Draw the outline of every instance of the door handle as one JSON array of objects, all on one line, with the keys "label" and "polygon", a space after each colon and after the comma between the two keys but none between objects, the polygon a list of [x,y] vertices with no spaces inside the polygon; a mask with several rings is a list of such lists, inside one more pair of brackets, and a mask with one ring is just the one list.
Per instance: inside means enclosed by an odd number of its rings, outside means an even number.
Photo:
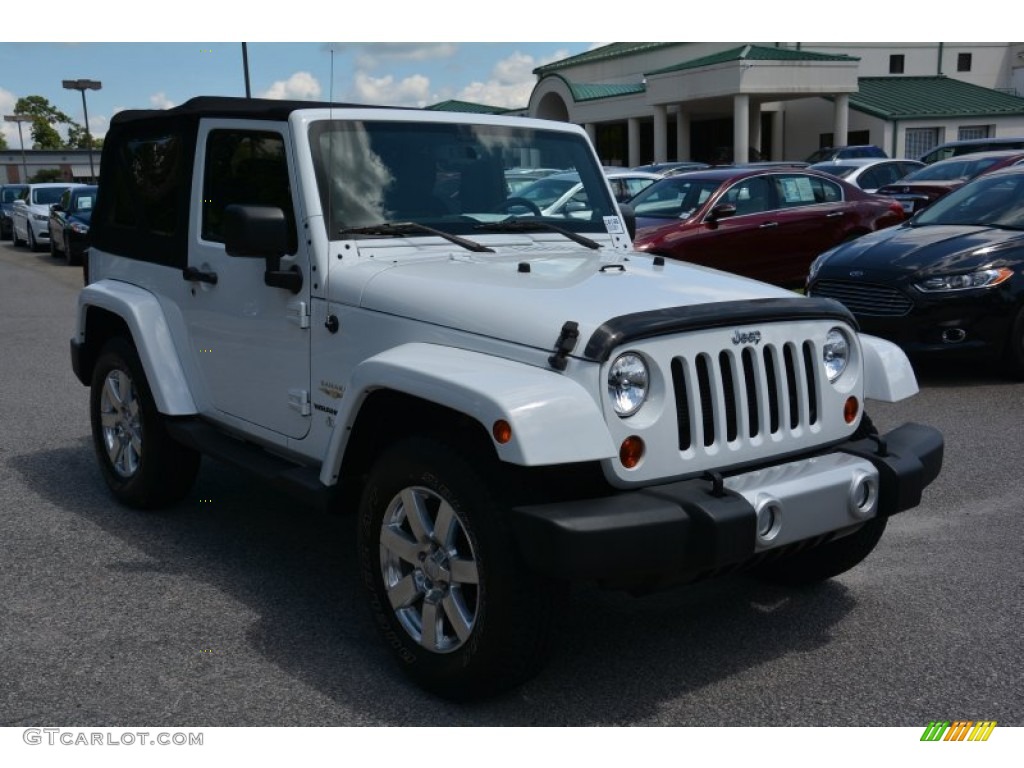
[{"label": "door handle", "polygon": [[218,277],[216,273],[211,271],[202,271],[192,265],[183,269],[183,279],[187,281],[196,281],[208,283],[212,285],[216,285],[218,281]]},{"label": "door handle", "polygon": [[826,218],[830,218],[841,217],[845,214],[844,213],[843,211],[836,211],[838,212],[833,212],[826,215]]},{"label": "door handle", "polygon": [[778,222],[771,221],[773,222],[767,222],[759,225],[759,229],[774,228],[778,226]]}]

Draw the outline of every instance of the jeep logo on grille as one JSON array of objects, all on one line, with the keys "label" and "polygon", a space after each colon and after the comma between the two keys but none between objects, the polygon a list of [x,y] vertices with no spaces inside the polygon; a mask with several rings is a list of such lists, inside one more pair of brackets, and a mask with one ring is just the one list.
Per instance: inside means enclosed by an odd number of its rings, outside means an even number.
[{"label": "jeep logo on grille", "polygon": [[745,344],[759,344],[761,340],[761,331],[755,331],[745,332],[736,330],[731,338],[734,345]]}]

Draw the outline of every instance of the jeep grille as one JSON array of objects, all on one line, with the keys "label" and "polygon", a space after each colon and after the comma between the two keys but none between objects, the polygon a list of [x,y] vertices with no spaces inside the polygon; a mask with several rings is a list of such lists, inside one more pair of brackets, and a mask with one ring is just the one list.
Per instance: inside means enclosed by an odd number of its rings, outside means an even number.
[{"label": "jeep grille", "polygon": [[779,345],[747,346],[741,350],[725,349],[716,355],[703,352],[691,357],[676,356],[670,361],[678,434],[678,443],[680,451],[711,452],[728,443],[769,435],[776,438],[785,432],[815,425],[818,421],[819,394],[813,345],[809,340],[799,344],[789,342]]}]

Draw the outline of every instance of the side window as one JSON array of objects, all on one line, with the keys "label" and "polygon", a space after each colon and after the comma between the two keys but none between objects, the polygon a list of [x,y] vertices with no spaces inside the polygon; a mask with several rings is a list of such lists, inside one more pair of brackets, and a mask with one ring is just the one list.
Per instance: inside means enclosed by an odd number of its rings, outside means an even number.
[{"label": "side window", "polygon": [[211,131],[208,137],[204,170],[203,207],[201,234],[204,240],[224,243],[223,225],[225,207],[234,204],[247,204],[277,207],[283,209],[289,229],[290,253],[297,248],[296,227],[283,137],[278,133],[227,129]]},{"label": "side window", "polygon": [[887,174],[883,173],[885,166],[876,166],[867,170],[858,177],[857,185],[863,189],[875,189],[887,183]]},{"label": "side window", "polygon": [[71,209],[71,190],[66,190],[61,196],[58,202],[63,211],[68,211]]},{"label": "side window", "polygon": [[183,171],[181,140],[176,134],[142,137],[125,141],[122,147],[112,192],[111,223],[116,226],[141,230],[159,236],[174,236],[178,231],[180,192],[186,176]]},{"label": "side window", "polygon": [[777,175],[776,182],[782,208],[788,208],[841,201],[842,193],[839,185],[821,178],[800,174]]},{"label": "side window", "polygon": [[736,216],[753,214],[773,209],[775,205],[770,182],[765,176],[756,176],[742,180],[729,189],[723,197],[722,201],[736,206]]}]

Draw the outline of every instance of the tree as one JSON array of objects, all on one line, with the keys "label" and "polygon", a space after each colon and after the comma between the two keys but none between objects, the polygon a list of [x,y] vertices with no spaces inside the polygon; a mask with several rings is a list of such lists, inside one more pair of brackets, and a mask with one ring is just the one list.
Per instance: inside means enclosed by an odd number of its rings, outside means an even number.
[{"label": "tree", "polygon": [[42,183],[59,182],[64,181],[60,169],[42,169],[38,171],[29,179],[29,183]]},{"label": "tree", "polygon": [[92,149],[98,149],[102,148],[102,140],[94,136],[87,136],[85,128],[77,124],[72,124],[68,130],[68,137],[66,145],[69,148],[85,149],[89,147],[89,140],[91,138]]},{"label": "tree", "polygon": [[8,149],[8,148],[5,136],[0,132],[0,150],[4,150]]},{"label": "tree", "polygon": [[63,124],[69,126],[69,131],[76,127],[83,132],[84,143],[84,129],[67,115],[55,107],[44,96],[32,95],[18,99],[15,106],[15,113],[28,115],[33,117],[31,132],[34,149],[60,149],[66,146],[58,131],[54,128],[54,124]]}]

